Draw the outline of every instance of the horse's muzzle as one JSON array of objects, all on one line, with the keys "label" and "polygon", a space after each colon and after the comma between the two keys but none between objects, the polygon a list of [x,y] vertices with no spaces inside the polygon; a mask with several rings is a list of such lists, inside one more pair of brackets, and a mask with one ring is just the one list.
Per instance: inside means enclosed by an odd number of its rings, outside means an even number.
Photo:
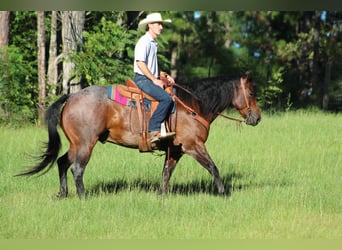
[{"label": "horse's muzzle", "polygon": [[245,123],[248,125],[255,126],[261,121],[261,117],[260,112],[255,112],[255,113],[250,110],[252,109],[248,109],[247,114],[245,119]]}]

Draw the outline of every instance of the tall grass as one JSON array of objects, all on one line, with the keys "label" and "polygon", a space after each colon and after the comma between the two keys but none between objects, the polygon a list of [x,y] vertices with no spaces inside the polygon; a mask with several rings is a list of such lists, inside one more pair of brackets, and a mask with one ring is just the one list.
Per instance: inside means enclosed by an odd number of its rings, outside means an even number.
[{"label": "tall grass", "polygon": [[[109,144],[98,144],[87,167],[84,178],[88,199],[80,201],[77,197],[71,173],[69,175],[69,198],[62,200],[55,200],[52,196],[58,192],[58,175],[56,166],[44,176],[29,178],[15,178],[14,175],[33,163],[28,154],[36,154],[40,146],[47,138],[47,130],[33,127],[22,129],[1,128],[0,133],[0,226],[0,238],[7,239],[201,239],[223,239],[238,238],[267,239],[288,238],[292,239],[333,238],[341,239],[342,233],[342,167],[342,135],[342,115],[300,111],[274,115],[264,115],[261,123],[256,127],[243,126],[241,130],[232,122],[219,118],[213,123],[207,144],[207,148],[219,169],[229,195],[225,197],[216,196],[214,184],[208,172],[189,156],[184,156],[178,165],[171,180],[172,191],[170,195],[158,195],[157,191],[161,178],[163,158],[150,154],[141,154],[137,151]],[[67,141],[63,138],[63,151],[67,150]]]}]

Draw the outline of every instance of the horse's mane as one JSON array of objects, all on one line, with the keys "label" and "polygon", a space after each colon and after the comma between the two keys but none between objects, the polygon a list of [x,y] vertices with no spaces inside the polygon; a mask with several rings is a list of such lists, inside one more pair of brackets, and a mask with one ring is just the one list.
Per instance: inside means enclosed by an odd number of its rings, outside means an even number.
[{"label": "horse's mane", "polygon": [[237,85],[240,78],[240,76],[218,76],[220,77],[204,78],[181,85],[192,93],[190,94],[180,88],[177,89],[177,96],[187,104],[191,104],[194,98],[198,100],[200,105],[200,112],[204,115],[220,112],[229,106],[233,97],[233,90],[235,85]]}]

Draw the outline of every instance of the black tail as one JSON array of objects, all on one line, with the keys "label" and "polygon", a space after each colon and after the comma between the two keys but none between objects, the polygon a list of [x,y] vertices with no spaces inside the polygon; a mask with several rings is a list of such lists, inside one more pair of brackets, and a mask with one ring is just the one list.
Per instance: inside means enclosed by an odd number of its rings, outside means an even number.
[{"label": "black tail", "polygon": [[60,108],[65,101],[70,97],[66,94],[62,96],[54,103],[48,108],[45,119],[48,129],[49,142],[46,145],[46,151],[40,156],[41,162],[36,166],[23,172],[16,175],[17,176],[21,176],[37,174],[43,170],[48,167],[42,174],[44,174],[49,171],[55,162],[58,156],[61,145],[61,140],[57,130],[57,125],[59,120],[60,112]]}]

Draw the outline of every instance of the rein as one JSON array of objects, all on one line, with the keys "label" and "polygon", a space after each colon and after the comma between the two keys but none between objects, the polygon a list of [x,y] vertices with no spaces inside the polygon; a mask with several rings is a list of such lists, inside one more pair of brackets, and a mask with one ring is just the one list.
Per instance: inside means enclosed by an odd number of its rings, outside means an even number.
[{"label": "rein", "polygon": [[246,122],[245,119],[242,119],[229,116],[225,115],[221,113],[218,113],[218,115],[222,116],[222,117],[233,121],[240,122],[238,123]]},{"label": "rein", "polygon": [[208,121],[206,120],[201,116],[193,109],[184,103],[181,99],[174,95],[173,98],[185,108],[189,111],[194,118],[195,119],[201,123],[208,131],[210,126],[210,125]]},{"label": "rein", "polygon": [[[208,131],[210,126],[210,125],[208,121],[206,120],[201,116],[193,109],[187,105],[179,98],[173,93],[172,94],[173,100],[179,103],[186,109],[190,112],[194,119],[195,119],[201,123]],[[187,93],[189,94],[196,99],[197,99],[193,94],[192,92],[187,89],[176,83],[174,83],[170,85],[172,88],[175,86],[183,90]]]},{"label": "rein", "polygon": [[[197,120],[204,125],[207,129],[208,130],[210,125],[209,124],[207,121],[191,108],[188,106],[183,102],[176,96],[174,95],[175,100],[177,101],[187,109],[194,117]],[[240,79],[241,86],[243,91],[244,98],[247,106],[248,112],[250,112],[250,107],[248,103],[246,92],[245,85],[246,80],[243,80],[242,76]],[[230,120],[238,122],[241,124],[242,122],[246,122],[246,119],[242,119],[229,116],[223,114],[219,112],[217,114],[222,117]],[[181,89],[189,94],[195,98],[196,98],[191,91],[176,83],[172,84],[171,85],[171,86],[175,86]]]}]

